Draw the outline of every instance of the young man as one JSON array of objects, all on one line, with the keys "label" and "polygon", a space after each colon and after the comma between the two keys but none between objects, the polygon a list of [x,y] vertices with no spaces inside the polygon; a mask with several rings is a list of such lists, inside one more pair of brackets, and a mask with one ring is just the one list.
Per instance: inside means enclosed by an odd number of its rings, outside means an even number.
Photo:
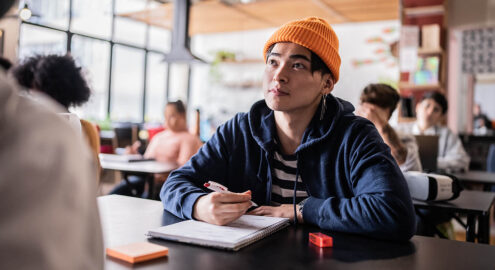
[{"label": "young man", "polygon": [[467,171],[469,167],[470,158],[464,149],[461,141],[458,136],[445,126],[441,125],[442,120],[445,116],[448,106],[447,99],[440,93],[435,91],[424,93],[424,95],[420,103],[417,104],[416,109],[417,121],[411,124],[402,124],[399,127],[402,132],[416,135],[422,134],[427,135],[439,135],[439,146],[437,162],[438,169],[448,172],[452,172]]},{"label": "young man", "polygon": [[[214,135],[186,165],[170,174],[161,191],[161,196],[165,209],[182,218],[201,220],[210,223],[222,225],[237,219],[251,207],[250,199],[261,206],[249,214],[286,217],[302,223],[314,224],[324,229],[361,234],[384,239],[404,240],[410,238],[415,231],[415,220],[411,199],[404,179],[388,148],[373,125],[368,121],[353,114],[354,109],[350,103],[334,97],[330,94],[339,78],[340,57],[338,53],[338,39],[330,25],[322,19],[311,17],[285,24],[270,37],[263,50],[266,63],[263,81],[263,88],[265,99],[254,104],[249,113],[240,113],[220,127]],[[207,193],[202,184],[211,180],[221,183],[235,193]]]},{"label": "young man", "polygon": [[364,88],[360,97],[361,105],[356,111],[357,115],[364,117],[371,121],[375,126],[386,144],[390,147],[392,155],[403,172],[410,171],[422,171],[421,161],[419,157],[418,148],[414,136],[397,132],[392,127],[388,122],[400,99],[398,92],[390,86],[385,84],[370,84]]}]

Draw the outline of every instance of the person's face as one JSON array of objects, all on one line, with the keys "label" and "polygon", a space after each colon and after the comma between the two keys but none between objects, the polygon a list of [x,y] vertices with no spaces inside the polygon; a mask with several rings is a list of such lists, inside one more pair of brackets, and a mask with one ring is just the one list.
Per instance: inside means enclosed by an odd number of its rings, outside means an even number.
[{"label": "person's face", "polygon": [[473,114],[475,115],[479,115],[481,112],[480,106],[477,104],[476,103],[473,107]]},{"label": "person's face", "polygon": [[165,109],[164,115],[165,117],[165,121],[164,123],[166,128],[170,129],[172,131],[179,131],[184,129],[185,127],[185,117],[184,115],[179,113],[174,105],[167,105]]},{"label": "person's face", "polygon": [[424,128],[428,128],[437,124],[439,124],[443,116],[442,111],[442,107],[432,99],[425,99],[418,104],[416,108],[417,119],[420,126]]},{"label": "person's face", "polygon": [[321,95],[330,93],[333,88],[333,83],[329,74],[321,76],[321,72],[311,72],[311,52],[307,49],[299,45],[292,43],[276,43],[268,57],[263,78],[263,88],[265,100],[269,108],[275,111],[294,112],[299,112],[317,107],[321,99]]}]

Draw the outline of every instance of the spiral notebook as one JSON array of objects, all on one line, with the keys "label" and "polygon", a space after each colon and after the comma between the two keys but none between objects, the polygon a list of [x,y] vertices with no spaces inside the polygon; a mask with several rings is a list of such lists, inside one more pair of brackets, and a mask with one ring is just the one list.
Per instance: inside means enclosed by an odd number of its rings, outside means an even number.
[{"label": "spiral notebook", "polygon": [[193,220],[184,221],[154,229],[148,232],[148,237],[158,238],[185,243],[224,249],[236,251],[265,237],[289,225],[289,218],[284,218],[248,215],[243,215],[238,219],[226,225],[221,226]]}]

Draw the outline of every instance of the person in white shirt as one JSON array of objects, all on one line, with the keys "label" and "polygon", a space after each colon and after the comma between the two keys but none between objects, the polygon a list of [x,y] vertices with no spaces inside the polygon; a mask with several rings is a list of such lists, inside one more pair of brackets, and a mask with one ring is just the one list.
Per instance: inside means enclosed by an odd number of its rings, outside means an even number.
[{"label": "person in white shirt", "polygon": [[368,84],[363,90],[360,97],[360,105],[356,110],[356,114],[366,118],[374,124],[386,144],[390,147],[392,155],[398,164],[402,172],[413,171],[422,171],[421,161],[419,157],[418,148],[415,138],[411,135],[395,131],[393,127],[388,122],[398,104],[400,97],[397,91],[387,84],[378,84]]},{"label": "person in white shirt", "polygon": [[442,125],[442,121],[448,109],[448,103],[444,95],[436,91],[425,93],[421,101],[417,104],[416,109],[417,121],[412,123],[404,123],[399,126],[400,131],[416,135],[439,135],[439,145],[437,163],[438,169],[448,172],[454,172],[467,171],[469,167],[470,158],[464,149],[461,141],[458,136],[451,131],[448,127]]}]

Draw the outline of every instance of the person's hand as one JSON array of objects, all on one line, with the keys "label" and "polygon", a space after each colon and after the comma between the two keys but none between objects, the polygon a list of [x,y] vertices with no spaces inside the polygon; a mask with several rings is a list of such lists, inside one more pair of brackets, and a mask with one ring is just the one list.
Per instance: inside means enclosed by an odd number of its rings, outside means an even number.
[{"label": "person's hand", "polygon": [[387,110],[379,107],[375,105],[368,103],[362,103],[360,107],[356,110],[356,115],[362,116],[362,117],[366,118],[372,122],[379,131],[388,124],[388,114]]},{"label": "person's hand", "polygon": [[140,141],[136,141],[131,145],[133,146],[126,146],[125,151],[124,153],[127,154],[138,154],[138,150],[141,145],[141,143]]},{"label": "person's hand", "polygon": [[193,217],[198,220],[217,225],[225,225],[237,219],[244,214],[251,206],[251,191],[247,191],[243,193],[225,193],[213,192],[199,198],[194,205],[193,213]]},{"label": "person's hand", "polygon": [[[288,218],[292,220],[294,217],[294,206],[291,204],[283,204],[279,206],[261,206],[247,213],[247,214],[252,215],[267,216]],[[296,209],[298,222],[303,223],[303,219],[302,214],[299,210],[300,206],[296,204]]]}]

